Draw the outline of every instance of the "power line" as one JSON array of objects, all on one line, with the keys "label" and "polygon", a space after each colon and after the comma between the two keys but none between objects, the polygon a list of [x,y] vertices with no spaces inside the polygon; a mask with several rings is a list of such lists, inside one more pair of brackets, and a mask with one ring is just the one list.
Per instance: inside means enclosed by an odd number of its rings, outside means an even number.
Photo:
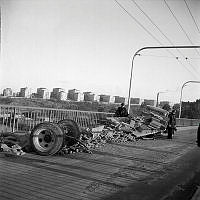
[{"label": "power line", "polygon": [[174,46],[174,45],[171,41],[163,32],[153,21],[149,16],[149,14],[148,16],[144,10],[142,10],[142,8],[134,1],[136,0],[131,0],[136,6],[148,19],[159,31],[167,40],[170,44]]},{"label": "power line", "polygon": [[[179,65],[180,63],[183,67],[184,65],[181,61],[177,59],[177,60],[179,63]],[[187,71],[191,73],[191,71],[186,67],[184,67]],[[195,78],[199,78],[200,77],[195,74]],[[193,72],[192,75],[194,76]]]},{"label": "power line", "polygon": [[[135,5],[146,17],[151,23],[152,24],[156,27],[158,31],[162,34],[171,45],[174,46],[173,42],[168,38],[170,37],[166,37],[168,36],[160,29],[158,25],[156,25],[156,24],[151,18],[138,4],[135,0],[131,0]],[[198,73],[195,68],[191,65],[183,54],[179,49],[175,49],[185,58],[188,63],[194,70],[197,74]],[[178,56],[177,58],[172,52],[171,55],[173,55],[177,60]]]},{"label": "power line", "polygon": [[195,72],[199,74],[199,73],[196,69],[188,60],[188,58],[185,58],[188,64],[192,67]]},{"label": "power line", "polygon": [[[165,56],[160,55],[146,54],[139,54],[140,56],[151,57],[166,58],[172,59],[176,59],[180,61],[180,58],[179,57],[175,57]],[[190,65],[193,70],[195,71],[195,73],[199,74],[199,73],[193,65],[189,62],[190,58],[186,57],[183,59],[181,59],[181,61],[185,61],[189,64],[187,65]],[[193,74],[189,69],[190,73],[192,73],[193,76]]]},{"label": "power line", "polygon": [[179,57],[169,56],[162,55],[148,54],[139,54],[142,56],[148,56],[155,57],[159,57],[163,58],[161,57],[165,58],[178,59],[185,60],[189,60],[187,61],[192,60],[200,59],[198,56],[198,58],[196,57],[186,57],[184,56],[183,58]]},{"label": "power line", "polygon": [[[150,32],[147,28],[146,29],[144,25],[139,22],[139,20],[138,20],[129,12],[121,5],[123,4],[121,4],[116,0],[114,0],[123,11],[127,14],[128,14],[129,18],[130,16],[131,18],[132,19],[139,25],[150,35],[151,35],[151,37],[155,40],[162,46],[164,45]],[[180,64],[189,72],[194,76],[194,74],[181,62],[177,59],[179,63]],[[177,58],[172,52],[167,49],[167,50],[170,54],[176,58]],[[195,75],[196,77],[196,74]]]},{"label": "power line", "polygon": [[191,11],[187,2],[185,1],[187,0],[184,0],[186,6],[189,12],[191,17],[192,17],[194,23],[199,33],[200,33],[200,30],[196,21]]},{"label": "power line", "polygon": [[[174,46],[173,42],[169,39],[170,38],[165,35],[167,34],[164,34],[164,33],[153,21],[149,15],[147,15],[147,13],[134,1],[136,0],[131,0],[136,6],[148,19],[157,29],[166,39],[172,46]],[[185,57],[179,49],[175,49],[184,57]],[[177,57],[175,55],[172,56]]]},{"label": "power line", "polygon": [[195,59],[200,59],[200,57],[190,57],[190,59],[197,60]]},{"label": "power line", "polygon": [[146,29],[144,25],[139,22],[139,20],[138,20],[129,12],[116,0],[114,0],[118,5],[118,6],[126,12],[139,26],[140,24],[140,28],[141,26],[150,36],[151,34],[151,37],[161,45],[164,45],[150,32],[147,28]]},{"label": "power line", "polygon": [[[133,20],[147,32],[150,36],[162,46],[164,45],[149,31],[144,25],[139,22],[139,20],[138,20],[129,12],[116,0],[114,0],[118,5],[118,6],[126,12]],[[175,56],[172,52],[167,49],[166,51],[167,51],[173,56]]]},{"label": "power line", "polygon": [[[167,0],[163,0],[165,4],[174,18],[175,20],[178,24],[181,29],[186,36],[188,40],[189,40],[192,45],[194,45],[192,41],[185,30],[184,29],[183,27],[173,12],[169,5],[166,1]],[[198,55],[200,55],[200,53],[195,49]]]}]

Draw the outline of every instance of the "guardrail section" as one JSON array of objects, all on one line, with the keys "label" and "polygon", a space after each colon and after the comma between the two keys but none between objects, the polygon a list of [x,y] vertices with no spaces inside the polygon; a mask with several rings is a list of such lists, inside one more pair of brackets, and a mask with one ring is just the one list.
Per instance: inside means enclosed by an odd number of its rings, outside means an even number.
[{"label": "guardrail section", "polygon": [[46,121],[51,122],[57,122],[64,119],[71,119],[77,122],[77,124],[81,127],[93,127],[97,125],[101,124],[105,121],[106,117],[112,117],[114,113],[95,112],[85,111],[73,110],[57,109],[45,108],[35,107],[13,106],[0,105],[0,121],[1,131],[13,131],[11,132],[23,130],[24,131],[31,131],[34,126],[38,124]]}]

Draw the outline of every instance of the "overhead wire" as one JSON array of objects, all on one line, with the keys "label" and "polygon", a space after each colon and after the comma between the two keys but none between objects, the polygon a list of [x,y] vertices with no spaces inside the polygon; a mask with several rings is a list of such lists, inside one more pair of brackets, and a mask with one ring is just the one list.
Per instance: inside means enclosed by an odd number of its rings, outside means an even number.
[{"label": "overhead wire", "polygon": [[[166,0],[163,0],[165,4],[169,10],[175,20],[178,24],[181,29],[191,44],[194,45],[194,44],[185,30],[179,21],[178,18],[177,18],[169,5]],[[195,49],[196,52],[200,57],[200,53],[196,50],[198,49]]]},{"label": "overhead wire", "polygon": [[[116,0],[114,0],[123,11],[130,17],[147,32],[150,36],[162,46],[164,45],[149,31],[139,20],[138,20],[129,12],[121,5],[123,4],[121,4]],[[196,76],[196,74],[194,75],[182,62],[177,59],[179,58],[175,56],[172,52],[167,49],[167,50],[170,54],[176,58],[179,63],[180,64],[189,72],[190,72],[191,75]]]},{"label": "overhead wire", "polygon": [[139,54],[139,56],[152,57],[166,58],[173,59],[177,59],[177,60],[179,63],[180,64],[189,72],[194,76],[196,77],[194,78],[199,78],[199,76],[195,75],[198,74],[199,74],[199,73],[192,64],[188,61],[187,61],[188,65],[192,66],[191,67],[194,71],[196,74],[195,74],[194,74],[186,67],[185,66],[182,62],[182,61],[187,59],[188,60],[188,58],[183,58],[185,59],[180,60],[180,58],[176,57],[164,56],[160,55],[146,54]]},{"label": "overhead wire", "polygon": [[199,73],[193,65],[189,62],[187,57],[185,58],[188,64],[192,67],[195,72],[199,75]]},{"label": "overhead wire", "polygon": [[140,24],[140,28],[141,26],[151,37],[161,45],[163,45],[149,30],[142,24],[138,21],[140,20],[138,20],[129,12],[116,0],[114,0],[118,5],[118,6],[126,12],[139,26]]},{"label": "overhead wire", "polygon": [[196,27],[198,32],[200,33],[200,30],[196,21],[192,13],[188,4],[186,0],[184,0],[184,1],[189,13],[190,13],[190,17],[191,16],[194,23]]},{"label": "overhead wire", "polygon": [[[145,16],[151,23],[152,25],[153,23],[153,26],[157,28],[157,29],[165,38],[172,46],[174,46],[173,42],[168,38],[170,37],[167,37],[165,33],[160,29],[158,25],[156,25],[156,24],[151,18],[138,4],[135,0],[131,0],[135,5]],[[192,66],[190,62],[189,64],[187,57],[179,50],[181,49],[177,49],[176,47],[176,49],[186,61],[193,69],[196,73],[198,73],[193,65]],[[177,60],[177,57],[173,54],[174,58],[175,56]]]},{"label": "overhead wire", "polygon": [[146,54],[139,54],[142,56],[159,57],[168,58],[176,59],[185,60],[189,60],[187,61],[191,60],[195,60],[200,59],[200,58],[194,57],[182,57],[184,58],[171,56],[160,55],[152,54],[148,54],[144,53]]}]

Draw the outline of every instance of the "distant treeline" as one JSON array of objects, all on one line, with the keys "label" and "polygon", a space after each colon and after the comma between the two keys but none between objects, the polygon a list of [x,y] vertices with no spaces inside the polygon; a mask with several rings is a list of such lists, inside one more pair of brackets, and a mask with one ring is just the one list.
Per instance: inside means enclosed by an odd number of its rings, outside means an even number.
[{"label": "distant treeline", "polygon": [[200,119],[200,99],[199,99],[194,102],[183,102],[182,105],[182,115],[181,113],[182,118],[198,119]]}]

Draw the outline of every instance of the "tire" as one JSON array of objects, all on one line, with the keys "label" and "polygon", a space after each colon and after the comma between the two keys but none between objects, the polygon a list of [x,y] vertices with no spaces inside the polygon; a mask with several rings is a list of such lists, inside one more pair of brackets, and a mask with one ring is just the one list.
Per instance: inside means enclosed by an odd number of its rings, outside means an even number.
[{"label": "tire", "polygon": [[31,132],[30,139],[30,144],[34,151],[40,155],[53,155],[58,152],[61,148],[63,143],[64,137],[63,132],[60,127],[56,124],[48,122],[37,124]]},{"label": "tire", "polygon": [[[62,120],[58,122],[58,126],[62,129],[64,136],[64,145],[71,146],[78,142],[76,141],[78,140],[75,140],[80,138],[80,133],[81,135],[79,128],[77,124],[74,120],[69,119],[65,119],[63,120]],[[66,136],[71,136],[68,137]],[[72,138],[70,138],[71,137],[74,137]],[[75,138],[74,140],[73,138]]]}]

